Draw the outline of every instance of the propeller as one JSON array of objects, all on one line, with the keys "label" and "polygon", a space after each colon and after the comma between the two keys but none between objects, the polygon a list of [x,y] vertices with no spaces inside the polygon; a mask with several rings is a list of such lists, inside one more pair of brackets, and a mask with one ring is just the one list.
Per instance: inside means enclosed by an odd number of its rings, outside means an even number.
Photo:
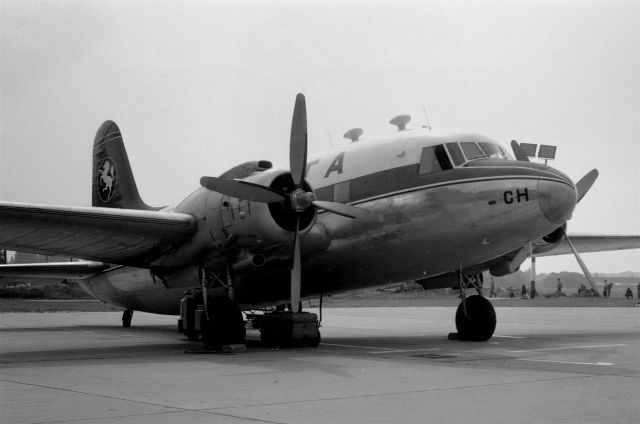
[{"label": "propeller", "polygon": [[[598,290],[595,280],[573,244],[567,234],[564,227],[562,227],[562,232],[576,259],[584,275],[591,287],[593,292],[596,296],[600,296]],[[578,196],[578,203],[589,190],[597,178],[599,174],[597,170],[593,169],[579,180],[576,184],[576,189]]]},{"label": "propeller", "polygon": [[511,142],[511,146],[517,161],[529,162],[530,161],[516,140],[512,140]]},{"label": "propeller", "polygon": [[579,180],[576,184],[576,188],[578,195],[577,203],[579,202],[589,190],[599,175],[598,171],[595,169],[593,169]]},{"label": "propeller", "polygon": [[200,180],[200,184],[207,189],[240,199],[263,203],[279,203],[289,199],[291,207],[295,215],[295,229],[293,233],[293,259],[291,271],[291,311],[300,312],[301,272],[300,220],[302,212],[313,206],[319,209],[349,218],[368,219],[376,219],[377,215],[366,209],[342,203],[317,200],[314,192],[305,190],[304,179],[306,173],[307,153],[307,129],[306,106],[304,94],[298,94],[296,98],[292,120],[290,142],[289,169],[295,188],[289,193],[246,181],[204,176]]}]

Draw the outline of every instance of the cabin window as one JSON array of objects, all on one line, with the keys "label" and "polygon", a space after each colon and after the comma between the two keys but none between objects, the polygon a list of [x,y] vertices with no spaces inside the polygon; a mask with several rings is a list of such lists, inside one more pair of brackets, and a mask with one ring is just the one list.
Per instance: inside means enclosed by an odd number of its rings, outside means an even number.
[{"label": "cabin window", "polygon": [[449,169],[453,168],[443,145],[438,145],[429,147],[423,149],[420,163],[419,172],[420,175]]},{"label": "cabin window", "polygon": [[334,185],[334,194],[333,198],[334,202],[343,203],[348,203],[350,200],[350,181],[346,181],[344,182],[338,183]]},{"label": "cabin window", "polygon": [[460,145],[468,161],[479,158],[483,158],[484,156],[483,152],[480,149],[476,143],[472,142],[461,142]]},{"label": "cabin window", "polygon": [[459,143],[447,143],[446,145],[453,161],[456,166],[459,166],[465,163],[466,161],[458,144]]}]

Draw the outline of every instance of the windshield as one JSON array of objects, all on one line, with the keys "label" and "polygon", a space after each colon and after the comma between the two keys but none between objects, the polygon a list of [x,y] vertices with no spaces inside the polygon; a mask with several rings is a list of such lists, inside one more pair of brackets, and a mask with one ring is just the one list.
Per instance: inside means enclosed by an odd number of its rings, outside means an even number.
[{"label": "windshield", "polygon": [[453,161],[456,166],[460,166],[477,159],[485,159],[489,158],[493,159],[512,160],[511,156],[506,151],[503,147],[496,143],[490,142],[454,142],[445,144]]}]

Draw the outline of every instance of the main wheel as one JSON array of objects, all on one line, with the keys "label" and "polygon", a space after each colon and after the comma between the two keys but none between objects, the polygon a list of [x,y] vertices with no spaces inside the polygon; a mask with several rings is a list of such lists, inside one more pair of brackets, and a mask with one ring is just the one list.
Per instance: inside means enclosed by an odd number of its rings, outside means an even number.
[{"label": "main wheel", "polygon": [[220,349],[223,345],[234,344],[243,344],[245,340],[246,330],[241,310],[235,302],[227,297],[216,297],[208,300],[208,319],[202,330],[202,336],[204,344],[209,349],[216,350]]},{"label": "main wheel", "polygon": [[484,297],[477,295],[473,295],[466,298],[466,304],[467,316],[465,316],[462,303],[458,306],[456,314],[456,327],[458,331],[458,338],[462,340],[479,341],[485,341],[491,338],[495,330],[496,324],[496,316],[494,308],[491,303]]}]

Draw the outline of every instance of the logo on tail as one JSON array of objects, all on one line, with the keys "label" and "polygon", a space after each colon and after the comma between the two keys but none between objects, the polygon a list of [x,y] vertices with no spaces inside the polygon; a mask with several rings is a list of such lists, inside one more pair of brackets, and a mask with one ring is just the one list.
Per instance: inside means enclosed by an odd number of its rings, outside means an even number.
[{"label": "logo on tail", "polygon": [[106,203],[113,198],[116,191],[117,182],[116,173],[116,169],[114,161],[109,156],[103,159],[98,167],[98,194],[101,200]]}]

